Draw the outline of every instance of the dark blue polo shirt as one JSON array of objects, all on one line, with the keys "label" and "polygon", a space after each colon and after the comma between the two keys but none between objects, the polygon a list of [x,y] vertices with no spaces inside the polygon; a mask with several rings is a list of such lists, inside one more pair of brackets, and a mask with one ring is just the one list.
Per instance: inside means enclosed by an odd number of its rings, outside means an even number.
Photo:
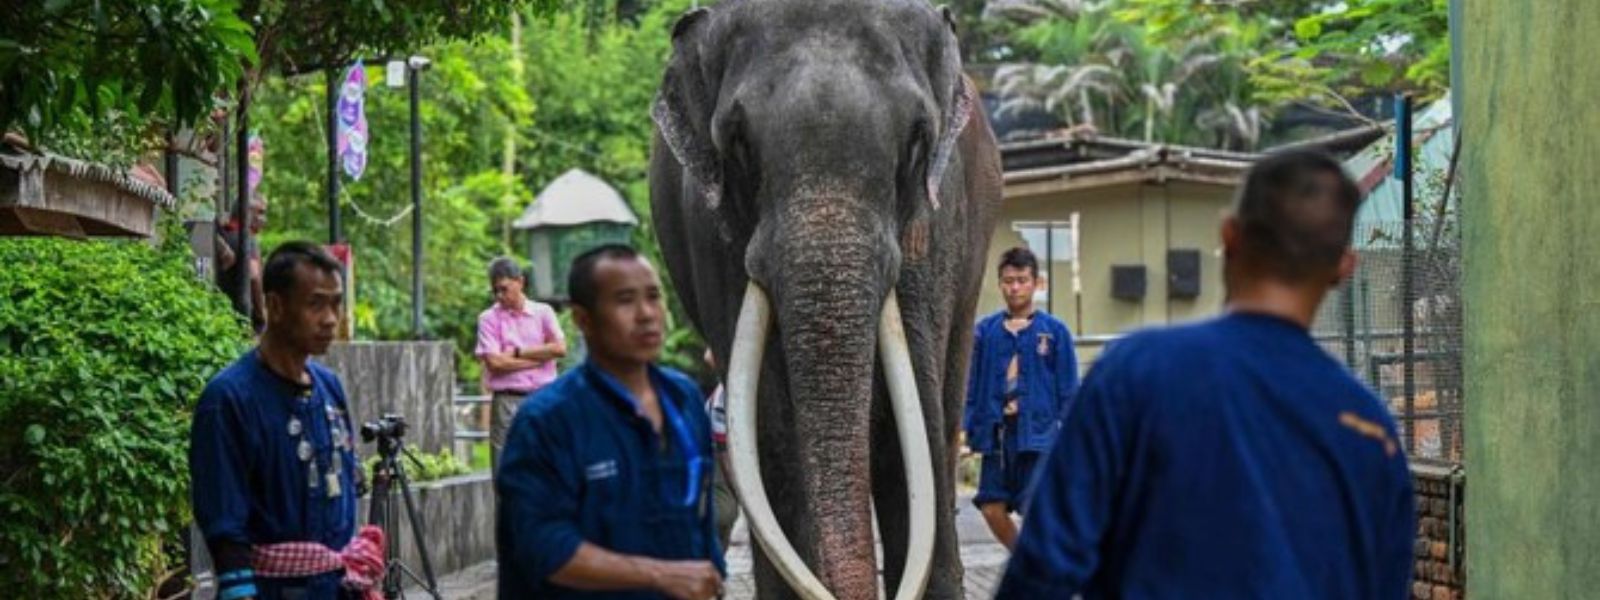
[{"label": "dark blue polo shirt", "polygon": [[[342,571],[309,578],[269,579],[255,577],[239,553],[252,545],[286,542],[314,541],[336,550],[344,547],[356,531],[356,488],[354,475],[358,466],[346,399],[340,382],[331,371],[312,361],[306,365],[313,384],[307,389],[270,371],[252,349],[212,379],[203,392],[194,413],[189,459],[194,516],[218,565],[220,600],[249,596],[275,600],[287,589],[304,588],[307,599],[339,598]],[[339,494],[329,496],[326,477],[334,468],[334,453],[339,453]],[[307,459],[299,456],[299,441],[307,441],[312,451]],[[299,422],[298,433],[290,426],[291,419]],[[342,436],[348,444],[335,443]]]},{"label": "dark blue polo shirt", "polygon": [[592,363],[584,363],[533,395],[518,411],[509,431],[495,481],[499,502],[497,533],[499,560],[499,596],[505,598],[663,599],[654,591],[584,592],[551,584],[547,578],[569,562],[583,541],[613,552],[669,560],[710,560],[723,569],[710,487],[711,443],[709,424],[696,383],[678,372],[652,366],[649,372],[663,411],[662,433],[658,435],[636,408],[636,402],[620,382]]},{"label": "dark blue polo shirt", "polygon": [[1415,523],[1411,477],[1389,413],[1378,399],[1292,322],[1265,315],[1233,314],[1198,324],[1135,334],[1112,345],[1091,370],[1057,441],[1039,469],[1028,514],[997,598],[1165,598],[1256,598],[1399,599],[1408,597]]}]

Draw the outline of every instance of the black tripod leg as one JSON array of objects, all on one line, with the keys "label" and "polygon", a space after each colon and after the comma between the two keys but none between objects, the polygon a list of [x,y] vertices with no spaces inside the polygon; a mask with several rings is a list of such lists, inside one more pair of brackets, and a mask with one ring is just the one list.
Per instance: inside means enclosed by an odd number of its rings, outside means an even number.
[{"label": "black tripod leg", "polygon": [[428,586],[427,590],[436,600],[440,598],[437,591],[438,587],[432,566],[429,554],[422,538],[424,532],[418,515],[414,507],[410,486],[403,469],[397,468],[395,472],[399,482],[414,540],[416,544],[422,565],[425,578]]}]

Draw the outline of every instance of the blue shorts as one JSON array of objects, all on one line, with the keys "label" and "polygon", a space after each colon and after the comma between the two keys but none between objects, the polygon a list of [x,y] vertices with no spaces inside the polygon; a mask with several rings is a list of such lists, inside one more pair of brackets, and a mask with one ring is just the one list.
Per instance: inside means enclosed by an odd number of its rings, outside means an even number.
[{"label": "blue shorts", "polygon": [[1037,462],[1040,456],[1040,452],[1018,452],[1006,457],[1005,463],[1002,469],[1002,453],[996,452],[982,456],[978,490],[973,500],[974,505],[980,508],[986,504],[1005,503],[1008,512],[1022,514],[1024,500]]}]

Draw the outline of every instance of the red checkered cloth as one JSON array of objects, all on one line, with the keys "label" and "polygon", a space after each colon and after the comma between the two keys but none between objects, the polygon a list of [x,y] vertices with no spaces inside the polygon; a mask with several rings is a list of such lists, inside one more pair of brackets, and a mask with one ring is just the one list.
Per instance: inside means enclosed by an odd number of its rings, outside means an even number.
[{"label": "red checkered cloth", "polygon": [[316,542],[291,542],[252,546],[252,564],[256,577],[277,578],[304,577],[344,569],[343,586],[361,592],[364,600],[381,600],[382,596],[374,587],[375,583],[384,574],[384,533],[375,525],[365,525],[343,550],[336,551]]}]

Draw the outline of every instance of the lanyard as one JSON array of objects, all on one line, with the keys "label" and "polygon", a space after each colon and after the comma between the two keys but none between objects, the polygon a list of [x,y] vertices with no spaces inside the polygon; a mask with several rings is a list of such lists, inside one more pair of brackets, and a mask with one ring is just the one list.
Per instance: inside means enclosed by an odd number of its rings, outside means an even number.
[{"label": "lanyard", "polygon": [[[674,403],[658,391],[658,404],[662,410],[664,424],[672,430],[674,438],[687,463],[687,478],[684,497],[678,503],[680,507],[690,507],[695,505],[701,497],[707,462],[693,436],[687,421]],[[604,387],[620,397],[631,407],[636,415],[642,415],[639,403],[632,394],[609,374],[591,364],[583,366],[594,374]],[[657,378],[652,370],[651,375],[651,384],[655,385]]]}]

